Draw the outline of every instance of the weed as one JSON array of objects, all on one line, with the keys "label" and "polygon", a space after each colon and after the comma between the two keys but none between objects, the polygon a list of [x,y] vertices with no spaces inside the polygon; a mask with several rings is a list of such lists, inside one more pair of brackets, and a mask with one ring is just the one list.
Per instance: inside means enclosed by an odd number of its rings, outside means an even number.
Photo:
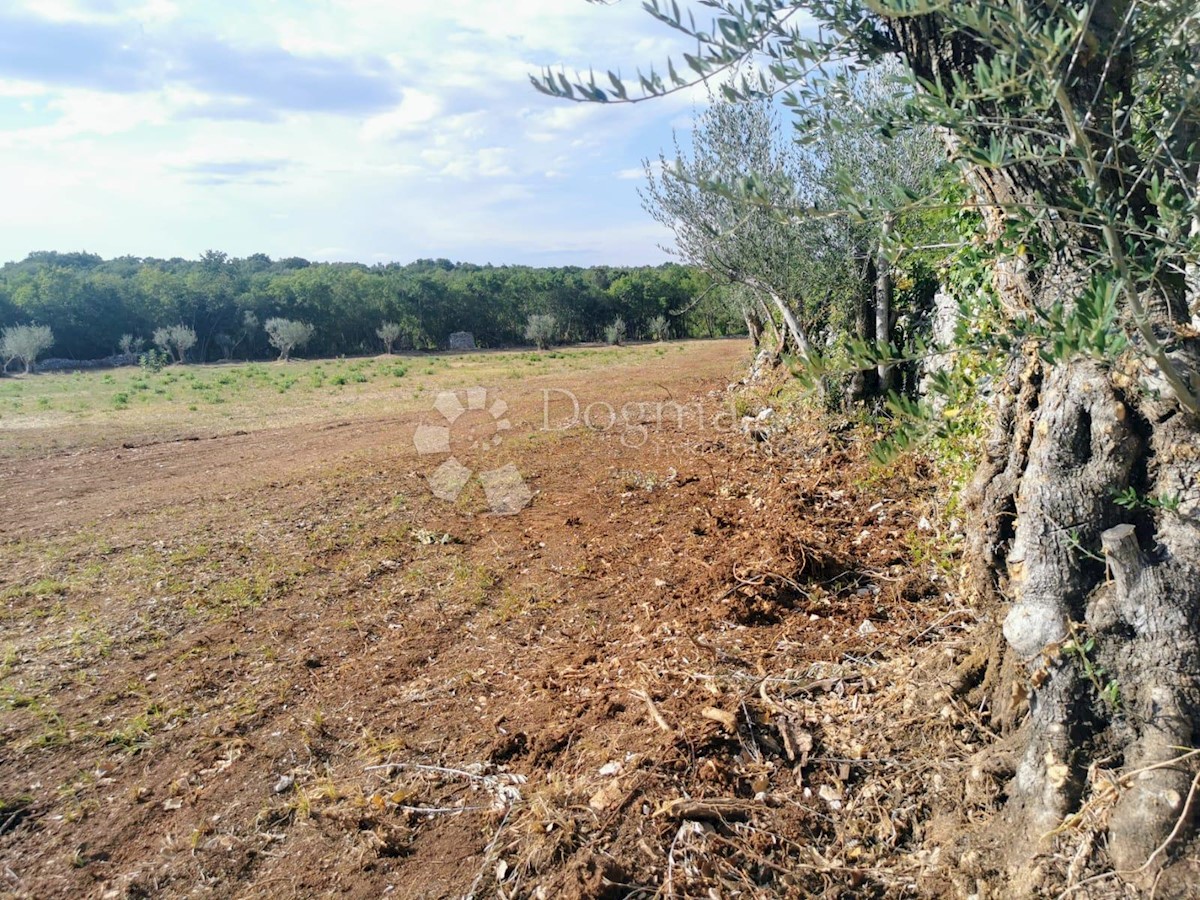
[{"label": "weed", "polygon": [[1142,496],[1132,487],[1128,487],[1116,493],[1113,499],[1117,505],[1127,510],[1160,510],[1174,512],[1178,510],[1181,504],[1180,497],[1173,495]]},{"label": "weed", "polygon": [[1064,656],[1074,660],[1080,667],[1084,675],[1093,686],[1101,700],[1114,712],[1119,712],[1121,708],[1121,694],[1119,682],[1108,673],[1106,669],[1095,662],[1094,657],[1096,646],[1095,637],[1086,634],[1080,626],[1072,622],[1070,626],[1071,637],[1061,646],[1061,651]]}]

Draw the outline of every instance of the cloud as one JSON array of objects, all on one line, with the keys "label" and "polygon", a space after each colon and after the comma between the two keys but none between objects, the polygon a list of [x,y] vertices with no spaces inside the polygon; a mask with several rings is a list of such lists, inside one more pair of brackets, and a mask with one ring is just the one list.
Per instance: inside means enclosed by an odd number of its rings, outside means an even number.
[{"label": "cloud", "polygon": [[671,52],[669,36],[632,2],[605,7],[572,0],[210,0],[203,4],[153,0],[0,0],[0,153],[0,158],[24,177],[8,187],[0,217],[0,254],[19,258],[35,246],[86,246],[103,253],[172,257],[216,246],[238,255],[263,250],[274,256],[308,255],[370,260],[434,256],[500,262],[560,260],[623,263],[662,260],[635,191],[641,160],[670,145],[670,122],[692,103],[682,95],[629,108],[568,104],[534,93],[527,76],[547,65],[620,67],[626,74]]},{"label": "cloud", "polygon": [[388,64],[381,59],[354,60],[329,56],[301,56],[273,46],[238,47],[210,38],[192,38],[179,47],[167,77],[217,97],[271,110],[320,112],[345,114],[378,112],[394,104],[399,97],[394,74]]},{"label": "cloud", "polygon": [[134,34],[112,25],[44,19],[36,16],[0,11],[0,75],[23,81],[124,92],[143,90],[151,85],[152,55]]},{"label": "cloud", "polygon": [[426,91],[412,89],[405,92],[404,99],[398,107],[369,119],[362,128],[362,136],[368,140],[388,140],[420,129],[444,111],[444,104],[440,98]]},{"label": "cloud", "polygon": [[[626,168],[618,170],[614,176],[619,180],[645,181],[647,174],[646,165]],[[649,161],[650,173],[657,176],[662,174],[663,169],[663,162],[659,159]]]},{"label": "cloud", "polygon": [[133,22],[49,19],[25,13],[1,12],[0,17],[0,77],[60,87],[128,94],[180,88],[204,94],[205,100],[181,110],[181,115],[266,121],[282,112],[305,112],[356,115],[380,112],[394,105],[400,97],[396,73],[382,56],[302,55],[271,44],[236,43],[174,25],[149,30]]},{"label": "cloud", "polygon": [[177,170],[188,176],[187,180],[193,184],[205,185],[250,184],[266,185],[282,183],[277,179],[268,177],[281,173],[292,165],[287,159],[235,159],[201,161],[178,166]]}]

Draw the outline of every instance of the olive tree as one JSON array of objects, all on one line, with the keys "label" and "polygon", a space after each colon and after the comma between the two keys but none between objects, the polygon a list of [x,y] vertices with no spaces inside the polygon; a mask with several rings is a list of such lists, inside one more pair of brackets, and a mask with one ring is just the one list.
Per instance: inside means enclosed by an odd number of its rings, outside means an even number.
[{"label": "olive tree", "polygon": [[647,325],[647,330],[651,339],[655,341],[661,341],[666,340],[669,336],[670,330],[670,326],[666,317],[659,315],[652,318]]},{"label": "olive tree", "polygon": [[550,346],[559,334],[557,320],[553,314],[531,314],[528,318],[525,333],[526,339],[533,342],[539,349],[545,349]]},{"label": "olive tree", "polygon": [[394,322],[384,321],[376,331],[376,335],[384,343],[386,354],[391,355],[396,341],[401,337],[403,330],[399,324]]},{"label": "olive tree", "polygon": [[190,326],[179,324],[173,326],[157,328],[153,333],[152,340],[156,347],[165,352],[174,356],[176,362],[181,364],[185,362],[187,352],[197,344],[197,334]]},{"label": "olive tree", "polygon": [[276,317],[265,320],[264,327],[270,344],[280,352],[279,361],[288,361],[292,351],[305,345],[311,338],[315,330],[313,325],[299,321]]},{"label": "olive tree", "polygon": [[[1141,874],[1162,864],[1190,832],[1197,757],[1180,749],[1195,746],[1200,728],[1200,377],[1200,145],[1200,81],[1196,77],[1200,22],[1193,4],[1154,0],[1057,4],[994,0],[976,2],[704,0],[712,21],[693,22],[685,5],[649,0],[651,14],[699,44],[680,67],[642,77],[642,97],[661,96],[730,70],[749,57],[765,57],[772,83],[733,80],[725,91],[734,99],[781,87],[803,123],[809,109],[835,103],[853,70],[886,55],[899,59],[919,91],[904,112],[941,130],[985,218],[977,314],[961,331],[978,340],[991,322],[990,345],[1003,361],[991,395],[994,430],[970,493],[969,588],[998,603],[997,628],[982,637],[996,642],[959,681],[971,704],[1015,752],[1004,792],[1008,818],[1023,839],[1004,842],[1014,871],[1029,874],[1031,854],[1081,807],[1098,767],[1115,767],[1115,802],[1101,847],[1114,871]],[[549,73],[537,82],[545,91],[569,98],[613,102],[639,99],[615,76],[611,85]],[[898,196],[875,212],[879,219],[920,199]],[[816,18],[820,30],[802,30],[802,12]],[[1012,891],[1036,890],[1029,881],[1014,881]]]},{"label": "olive tree", "polygon": [[143,348],[145,343],[144,339],[129,333],[121,335],[119,343],[119,349],[121,354],[125,356],[136,356]]},{"label": "olive tree", "polygon": [[695,116],[691,155],[684,153],[676,139],[674,160],[661,154],[656,161],[644,160],[647,184],[641,193],[644,207],[654,219],[674,232],[676,247],[667,249],[688,264],[697,266],[722,283],[745,286],[763,299],[780,318],[796,353],[807,358],[813,350],[805,315],[799,265],[820,238],[820,228],[790,223],[778,211],[812,202],[801,194],[816,182],[794,144],[781,136],[781,125],[768,100],[739,103],[717,100]]},{"label": "olive tree", "polygon": [[54,344],[54,337],[50,326],[31,324],[11,326],[0,331],[0,355],[5,359],[4,370],[7,371],[9,365],[15,358],[23,363],[25,375],[30,372],[38,356]]},{"label": "olive tree", "polygon": [[618,316],[614,321],[605,326],[604,331],[605,340],[608,344],[617,345],[624,343],[627,333],[627,327],[623,317]]}]

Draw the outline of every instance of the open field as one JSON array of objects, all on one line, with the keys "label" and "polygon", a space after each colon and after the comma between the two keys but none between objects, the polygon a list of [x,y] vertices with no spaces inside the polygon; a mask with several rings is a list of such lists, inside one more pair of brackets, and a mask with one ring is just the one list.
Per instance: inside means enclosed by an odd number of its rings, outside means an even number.
[{"label": "open field", "polygon": [[[949,692],[960,660],[951,637],[974,618],[946,588],[951,562],[937,487],[919,458],[884,473],[871,467],[851,429],[832,437],[783,409],[775,390],[726,391],[745,363],[744,342],[723,341],[540,353],[504,353],[61,375],[0,381],[0,888],[19,896],[547,896],[902,896],[951,893],[964,886],[934,851],[949,841],[938,816],[983,815],[996,795],[989,783],[963,786],[952,765],[990,740]],[[417,426],[437,423],[440,392],[488,387],[487,405],[454,422],[450,452],[476,473],[511,463],[533,495],[518,515],[496,516],[477,480],[450,502],[433,497],[426,479],[448,455],[415,450]],[[730,425],[767,404],[781,407],[771,431],[755,441]],[[576,400],[592,426],[570,423]]]},{"label": "open field", "polygon": [[619,359],[627,363],[652,360],[685,351],[683,343],[610,348],[567,348],[543,352],[484,352],[436,355],[420,354],[312,361],[233,363],[199,366],[169,366],[156,373],[138,367],[0,379],[0,455],[136,441],[156,440],[322,422],[334,417],[345,419],[383,416],[420,409],[429,390],[464,388],[477,383],[504,386],[533,376],[600,369]]}]

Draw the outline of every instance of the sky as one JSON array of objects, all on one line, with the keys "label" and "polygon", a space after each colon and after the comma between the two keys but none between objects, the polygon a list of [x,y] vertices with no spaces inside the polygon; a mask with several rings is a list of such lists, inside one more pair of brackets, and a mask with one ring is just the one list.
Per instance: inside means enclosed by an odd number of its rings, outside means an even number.
[{"label": "sky", "polygon": [[632,265],[663,262],[671,237],[642,210],[637,190],[644,180],[641,160],[671,146],[672,128],[687,132],[700,90],[636,105],[574,104],[536,94],[527,79],[543,67],[618,69],[625,75],[686,49],[633,0],[608,5],[566,0],[0,0],[0,263],[36,250],[85,251],[111,256],[196,257],[205,250],[375,263],[437,257],[481,263]]}]

